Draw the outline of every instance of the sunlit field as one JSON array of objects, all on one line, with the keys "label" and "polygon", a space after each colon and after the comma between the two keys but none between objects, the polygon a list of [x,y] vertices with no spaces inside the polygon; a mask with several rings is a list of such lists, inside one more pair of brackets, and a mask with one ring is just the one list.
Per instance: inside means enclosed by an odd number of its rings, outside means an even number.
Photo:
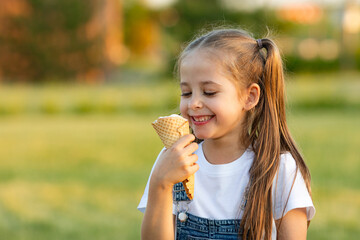
[{"label": "sunlit field", "polygon": [[[175,83],[160,83],[144,86],[129,85],[81,86],[0,86],[0,239],[15,240],[34,240],[131,239],[140,239],[140,230],[142,215],[136,208],[141,197],[152,165],[162,145],[150,123],[160,115],[177,114],[177,99],[179,94]],[[317,212],[310,225],[308,239],[357,239],[360,234],[360,147],[360,74],[293,76],[288,83],[288,122],[294,137],[298,143],[312,174],[312,195]]]}]

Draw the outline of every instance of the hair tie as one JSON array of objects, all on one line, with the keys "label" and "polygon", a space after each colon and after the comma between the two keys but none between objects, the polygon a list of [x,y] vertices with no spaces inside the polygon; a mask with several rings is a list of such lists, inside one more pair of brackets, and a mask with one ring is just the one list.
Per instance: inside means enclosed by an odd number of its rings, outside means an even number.
[{"label": "hair tie", "polygon": [[256,40],[260,50],[261,49],[263,48],[262,39],[258,39]]}]

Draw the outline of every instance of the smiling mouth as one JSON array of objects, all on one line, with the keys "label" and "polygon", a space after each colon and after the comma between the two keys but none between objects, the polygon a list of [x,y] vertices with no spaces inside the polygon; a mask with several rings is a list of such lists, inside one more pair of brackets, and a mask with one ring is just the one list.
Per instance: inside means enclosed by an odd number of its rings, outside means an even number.
[{"label": "smiling mouth", "polygon": [[195,125],[196,124],[204,124],[210,121],[214,116],[191,116],[191,118]]}]

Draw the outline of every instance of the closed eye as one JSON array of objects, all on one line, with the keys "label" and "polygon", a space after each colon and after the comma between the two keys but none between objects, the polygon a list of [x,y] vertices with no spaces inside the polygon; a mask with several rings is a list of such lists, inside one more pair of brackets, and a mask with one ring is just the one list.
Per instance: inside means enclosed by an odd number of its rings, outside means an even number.
[{"label": "closed eye", "polygon": [[183,97],[189,96],[193,93],[190,92],[185,92],[180,95]]},{"label": "closed eye", "polygon": [[204,92],[204,95],[208,96],[212,96],[216,94],[218,92]]}]

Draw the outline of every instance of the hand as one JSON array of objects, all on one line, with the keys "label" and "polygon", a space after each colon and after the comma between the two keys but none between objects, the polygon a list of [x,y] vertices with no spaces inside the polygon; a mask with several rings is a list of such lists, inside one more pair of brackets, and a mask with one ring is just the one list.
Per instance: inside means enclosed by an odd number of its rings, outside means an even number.
[{"label": "hand", "polygon": [[182,137],[176,142],[173,145],[170,149],[165,149],[160,156],[153,172],[151,179],[155,183],[165,187],[171,187],[175,184],[184,180],[188,177],[196,172],[199,168],[198,164],[194,163],[198,160],[198,155],[193,154],[198,148],[198,144],[194,142],[195,136],[191,134]]}]

